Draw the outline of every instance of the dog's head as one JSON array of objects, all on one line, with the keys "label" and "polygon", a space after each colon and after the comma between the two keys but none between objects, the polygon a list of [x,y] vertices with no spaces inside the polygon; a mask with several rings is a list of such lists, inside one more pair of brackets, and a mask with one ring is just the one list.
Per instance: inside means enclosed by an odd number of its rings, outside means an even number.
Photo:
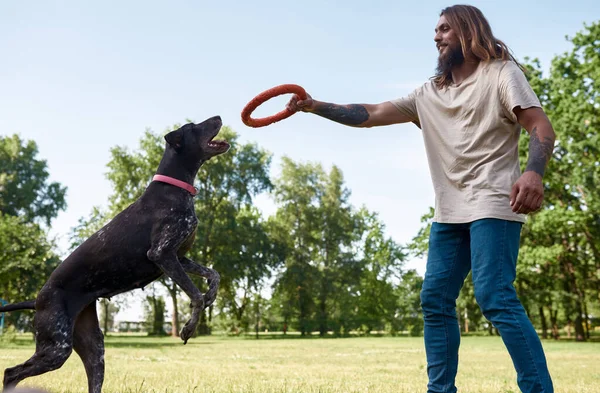
[{"label": "dog's head", "polygon": [[222,154],[228,151],[230,147],[229,142],[222,140],[212,140],[218,133],[222,125],[222,121],[220,116],[215,116],[204,121],[198,124],[189,123],[176,130],[165,135],[165,139],[167,143],[167,148],[173,149],[176,154],[190,161],[199,162],[203,162],[217,155]]}]

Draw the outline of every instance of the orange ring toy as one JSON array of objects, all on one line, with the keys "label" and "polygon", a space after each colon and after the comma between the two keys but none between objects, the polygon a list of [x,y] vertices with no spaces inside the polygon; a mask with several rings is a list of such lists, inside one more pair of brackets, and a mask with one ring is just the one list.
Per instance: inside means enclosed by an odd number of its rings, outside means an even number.
[{"label": "orange ring toy", "polygon": [[277,96],[290,93],[297,94],[301,100],[307,99],[307,93],[302,87],[294,84],[283,84],[264,91],[251,100],[242,110],[241,117],[244,124],[250,127],[263,127],[287,118],[296,113],[286,108],[274,115],[267,117],[255,119],[250,116],[256,108],[268,100]]}]

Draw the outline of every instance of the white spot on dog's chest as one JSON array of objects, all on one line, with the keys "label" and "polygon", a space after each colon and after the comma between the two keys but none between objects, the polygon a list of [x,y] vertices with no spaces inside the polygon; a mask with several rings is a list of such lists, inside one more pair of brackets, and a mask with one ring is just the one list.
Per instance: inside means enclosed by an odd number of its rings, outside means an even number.
[{"label": "white spot on dog's chest", "polygon": [[194,231],[198,222],[197,218],[193,215],[189,215],[180,219],[175,225],[167,224],[163,227],[163,235],[158,243],[156,247],[156,253],[161,254],[163,250],[171,248],[176,244],[185,241]]},{"label": "white spot on dog's chest", "polygon": [[185,218],[185,222],[186,222],[188,228],[194,229],[197,225],[198,221],[196,217],[194,216],[189,216]]}]

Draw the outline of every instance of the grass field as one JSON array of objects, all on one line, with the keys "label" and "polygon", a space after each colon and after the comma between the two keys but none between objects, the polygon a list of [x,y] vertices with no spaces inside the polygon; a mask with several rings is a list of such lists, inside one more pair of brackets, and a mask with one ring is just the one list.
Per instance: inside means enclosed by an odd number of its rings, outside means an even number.
[{"label": "grass field", "polygon": [[[263,339],[259,340],[218,337],[192,338],[185,347],[177,338],[108,337],[106,341],[106,374],[103,393],[184,393],[188,392],[301,393],[377,393],[426,392],[426,366],[422,338],[279,339]],[[465,337],[462,342],[457,386],[460,393],[499,393],[518,392],[512,363],[500,339],[496,337]],[[600,343],[582,343],[544,341],[556,393],[600,393]],[[75,352],[61,369],[25,381],[19,386],[38,386],[55,393],[87,392],[87,384],[83,365]],[[28,359],[35,350],[31,340],[21,340],[13,344],[0,344],[0,369],[13,366]]]}]

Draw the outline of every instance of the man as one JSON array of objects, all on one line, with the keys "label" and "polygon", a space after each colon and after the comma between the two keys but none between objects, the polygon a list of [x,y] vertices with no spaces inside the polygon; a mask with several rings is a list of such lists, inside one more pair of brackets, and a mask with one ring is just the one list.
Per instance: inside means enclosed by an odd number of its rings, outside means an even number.
[{"label": "man", "polygon": [[[421,298],[425,324],[425,346],[428,365],[428,393],[456,392],[455,377],[457,372],[460,335],[456,314],[456,301],[466,276],[472,271],[476,299],[484,315],[498,329],[514,363],[520,389],[527,393],[552,393],[553,387],[541,343],[518,298],[512,283],[515,278],[521,228],[526,214],[539,210],[543,199],[542,177],[553,150],[555,136],[552,126],[519,66],[504,43],[493,36],[490,26],[480,10],[472,6],[457,5],[443,9],[436,27],[434,40],[439,53],[437,72],[434,78],[403,98],[374,105],[361,104],[343,105],[321,102],[309,97],[304,101],[295,96],[287,106],[292,110],[313,113],[348,126],[369,127],[413,122],[422,130],[435,192],[435,215],[430,234],[428,259]],[[528,163],[524,173],[519,172],[518,141],[522,126],[530,135]]]}]

